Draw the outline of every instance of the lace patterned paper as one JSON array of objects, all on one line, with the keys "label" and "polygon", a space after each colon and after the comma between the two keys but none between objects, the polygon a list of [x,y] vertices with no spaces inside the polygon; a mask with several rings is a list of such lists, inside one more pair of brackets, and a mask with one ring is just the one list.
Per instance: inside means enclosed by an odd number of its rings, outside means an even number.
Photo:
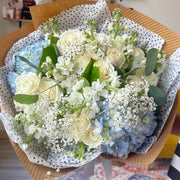
[{"label": "lace patterned paper", "polygon": [[[0,69],[0,104],[1,110],[0,117],[2,120],[9,136],[12,140],[17,143],[22,147],[23,142],[25,138],[24,132],[22,132],[14,126],[13,119],[12,117],[16,114],[12,98],[12,94],[8,85],[6,76],[9,71],[12,71],[15,65],[14,54],[15,53],[23,49],[25,46],[30,45],[39,40],[43,38],[43,27],[49,24],[49,22],[45,22],[40,26],[38,30],[33,32],[28,36],[22,39],[15,43],[9,51],[5,60],[5,66]],[[58,20],[60,24],[59,27],[62,32],[69,29],[78,29],[80,30],[88,28],[84,25],[84,21],[90,18],[94,18],[98,22],[97,32],[102,32],[107,33],[107,25],[112,19],[110,11],[105,1],[103,0],[99,0],[96,4],[90,5],[82,5],[74,7],[59,14],[55,16]],[[166,104],[162,110],[161,122],[153,136],[149,138],[149,142],[145,144],[139,149],[139,153],[145,153],[151,146],[155,142],[161,131],[167,119],[175,98],[180,80],[180,76],[178,73],[178,69],[180,69],[180,62],[178,62],[178,58],[180,58],[180,48],[175,55],[171,56],[170,60],[167,66],[168,67],[166,71],[163,75],[160,81],[160,85],[166,93],[168,99]],[[54,168],[58,168],[77,167],[87,163],[99,156],[102,153],[98,150],[95,150],[86,154],[86,159],[88,160],[82,162],[66,154],[64,156],[60,156],[53,154],[48,153],[46,149],[40,144],[37,144],[36,141],[31,141],[29,147],[25,152],[30,161],[36,163],[46,166]],[[140,41],[139,46],[145,45],[147,50],[153,47],[161,49],[163,45],[164,41],[161,37],[154,33],[146,29],[134,22],[126,18],[122,18],[122,22],[129,27],[128,34],[133,30],[138,30],[140,34],[139,35],[139,39]],[[169,75],[171,71],[171,77]]]}]

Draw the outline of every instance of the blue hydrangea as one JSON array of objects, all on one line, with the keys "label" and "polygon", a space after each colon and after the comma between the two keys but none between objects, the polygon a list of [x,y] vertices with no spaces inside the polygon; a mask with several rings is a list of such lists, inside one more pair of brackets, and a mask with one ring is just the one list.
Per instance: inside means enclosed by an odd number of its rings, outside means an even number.
[{"label": "blue hydrangea", "polygon": [[15,54],[15,67],[14,72],[9,72],[7,75],[7,79],[11,89],[12,93],[15,94],[16,90],[16,86],[15,82],[17,77],[24,71],[28,72],[32,72],[36,73],[36,69],[32,68],[31,66],[26,63],[21,61],[18,56],[22,56],[32,63],[33,64],[37,66],[39,66],[40,61],[42,54],[43,47],[46,47],[49,43],[49,41],[47,40],[40,40],[31,45],[27,46],[19,52]]},{"label": "blue hydrangea", "polygon": [[[99,123],[103,124],[103,129],[109,130],[109,135],[111,138],[112,142],[111,146],[109,143],[102,143],[102,144],[101,148],[103,152],[105,152],[114,156],[117,156],[123,158],[127,158],[129,152],[137,152],[138,150],[142,145],[142,144],[148,140],[147,137],[152,135],[157,125],[156,118],[156,117],[153,112],[147,111],[149,112],[145,113],[144,117],[142,118],[139,117],[139,123],[137,127],[133,128],[125,129],[126,128],[120,126],[115,129],[111,129],[113,128],[108,124],[113,120],[110,117],[110,112],[108,106],[108,100],[100,111],[104,113],[101,113],[95,120],[100,122]],[[102,129],[102,136],[104,135]]]},{"label": "blue hydrangea", "polygon": [[49,41],[47,40],[40,40],[31,45],[27,46],[15,55],[15,72],[19,74],[20,74],[24,71],[29,72],[36,72],[36,69],[32,68],[31,66],[26,63],[21,61],[18,56],[22,56],[32,63],[33,64],[37,66],[39,66],[40,60],[42,55],[42,51],[44,47],[46,47],[49,43]]},{"label": "blue hydrangea", "polygon": [[7,75],[7,79],[8,83],[10,86],[12,93],[15,94],[16,90],[16,83],[15,85],[16,78],[20,75],[14,72],[9,72]]}]

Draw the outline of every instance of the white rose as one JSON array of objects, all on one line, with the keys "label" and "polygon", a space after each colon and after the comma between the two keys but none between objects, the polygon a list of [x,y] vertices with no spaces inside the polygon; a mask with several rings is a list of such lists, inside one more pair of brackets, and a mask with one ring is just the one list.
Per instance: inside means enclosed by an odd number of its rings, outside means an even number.
[{"label": "white rose", "polygon": [[134,54],[133,52],[134,57],[134,61],[141,53],[142,57],[141,59],[143,59],[145,56],[144,51],[140,48],[136,47],[134,49]]},{"label": "white rose", "polygon": [[99,58],[94,54],[88,53],[86,54],[82,55],[84,56],[79,57],[79,66],[83,68],[86,68],[89,63],[92,57],[95,61],[96,60]]},{"label": "white rose", "polygon": [[91,122],[90,121],[85,114],[81,114],[79,117],[75,118],[74,122],[75,124],[74,123],[74,128],[72,132],[72,136],[76,139],[74,140],[77,141],[81,140],[82,136],[84,136],[85,133],[89,130],[91,126]]},{"label": "white rose", "polygon": [[130,84],[136,86],[140,86],[140,85],[142,81],[142,80],[139,76],[135,75],[129,75],[126,80],[128,84]]},{"label": "white rose", "polygon": [[34,94],[39,92],[39,85],[41,77],[41,75],[37,76],[36,73],[28,72],[24,72],[19,76],[18,76],[15,82],[16,84],[16,94]]},{"label": "white rose", "polygon": [[70,31],[65,31],[65,32],[61,34],[60,38],[57,43],[57,46],[59,50],[63,48],[67,48],[69,43],[76,42],[74,41],[84,40],[84,36],[82,35],[81,31],[77,30],[68,30]]},{"label": "white rose", "polygon": [[100,135],[95,135],[94,136],[93,131],[95,129],[91,128],[83,135],[85,136],[82,136],[82,140],[85,144],[89,146],[89,148],[98,148],[100,146],[103,139],[101,135],[99,134]]},{"label": "white rose", "polygon": [[39,96],[40,98],[44,98],[49,97],[50,99],[50,101],[55,101],[59,100],[60,96],[61,98],[62,93],[58,86],[56,85],[57,83],[50,79],[45,77],[43,77],[40,82],[39,87],[39,92],[40,92]]},{"label": "white rose", "polygon": [[148,83],[150,85],[157,86],[158,82],[158,77],[153,71],[151,75],[147,76],[145,74],[145,69],[143,68],[141,69],[136,70],[135,75],[139,76],[140,78],[144,78]]},{"label": "white rose", "polygon": [[108,50],[107,53],[107,62],[112,64],[120,68],[121,68],[121,67],[125,62],[126,59],[125,58],[124,53],[120,50],[113,48],[112,48]]},{"label": "white rose", "polygon": [[99,68],[99,72],[100,80],[104,80],[108,78],[110,70],[109,64],[106,62],[102,60],[98,60],[100,61],[96,61],[94,64],[94,66],[100,67]]}]

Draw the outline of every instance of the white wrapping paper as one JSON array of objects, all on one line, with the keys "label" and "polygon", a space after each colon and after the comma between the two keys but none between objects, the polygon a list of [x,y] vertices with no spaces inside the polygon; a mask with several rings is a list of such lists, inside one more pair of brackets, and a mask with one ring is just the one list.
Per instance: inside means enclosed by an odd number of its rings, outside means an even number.
[{"label": "white wrapping paper", "polygon": [[[39,26],[38,30],[33,32],[28,36],[16,42],[13,46],[9,51],[5,60],[5,66],[0,69],[0,104],[1,110],[0,117],[2,120],[8,134],[12,141],[17,142],[22,148],[24,134],[18,129],[14,125],[12,118],[16,113],[13,102],[12,98],[12,94],[8,84],[6,76],[8,72],[13,70],[15,63],[13,56],[14,53],[22,50],[25,46],[30,45],[39,40],[43,38],[43,27],[50,22],[46,22]],[[102,32],[107,33],[107,25],[112,19],[110,11],[105,1],[101,0],[95,4],[91,5],[83,5],[77,6],[63,12],[56,16],[59,22],[59,27],[62,32],[69,29],[78,29],[80,30],[88,28],[84,25],[84,21],[90,18],[94,18],[98,24],[97,28],[97,32]],[[167,98],[167,103],[163,106],[161,114],[160,121],[157,128],[152,137],[150,137],[148,141],[139,149],[139,153],[146,153],[148,150],[157,139],[167,119],[172,107],[180,82],[180,76],[179,72],[180,66],[180,49],[178,49],[174,55],[172,55],[168,61],[167,68],[161,78],[159,86],[161,87],[166,94]],[[71,157],[67,154],[64,154],[64,156],[60,156],[53,154],[47,152],[41,145],[36,143],[36,141],[31,141],[29,147],[25,152],[30,161],[36,163],[41,164],[45,166],[56,168],[78,167],[87,163],[98,157],[101,153],[99,150],[95,150],[86,154],[86,160],[82,162],[76,159]],[[122,23],[129,27],[128,33],[134,30],[138,29],[139,33],[139,46],[144,46],[147,50],[153,47],[156,48],[161,49],[163,45],[164,41],[161,37],[154,33],[146,29],[134,22],[126,18],[122,18]]]}]

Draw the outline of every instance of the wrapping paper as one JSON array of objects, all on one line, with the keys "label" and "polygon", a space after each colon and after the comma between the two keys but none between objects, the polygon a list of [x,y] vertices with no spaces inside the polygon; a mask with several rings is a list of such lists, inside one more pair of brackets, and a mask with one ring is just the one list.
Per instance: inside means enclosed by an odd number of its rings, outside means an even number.
[{"label": "wrapping paper", "polygon": [[[6,109],[4,102],[2,100],[3,99],[1,95],[1,105],[2,110],[1,117],[2,118],[5,125],[7,131],[9,131],[7,123],[7,120],[9,115],[3,114],[2,114],[4,111],[5,109],[7,113],[13,115],[13,111],[12,110],[13,108],[12,101],[8,101],[9,105],[10,105],[10,109]],[[13,67],[12,66],[8,67],[6,66],[7,69],[3,68],[1,70],[1,76],[4,76],[7,72],[9,70]],[[135,154],[136,158],[134,158],[133,159],[131,155],[128,159],[133,163],[134,160],[134,164],[138,164],[138,156],[139,158],[138,154],[137,157]],[[159,139],[165,138],[161,136],[168,134],[171,131],[169,130],[171,127],[165,127],[164,130],[165,128],[164,132],[166,129],[166,133],[162,135],[161,135]],[[179,55],[179,49],[174,56],[173,54],[173,56],[169,59],[173,59],[171,60],[172,62],[174,58],[176,58],[178,62]],[[173,104],[175,95],[177,90],[178,89],[176,89],[173,94],[172,97],[173,97],[171,101],[171,104]],[[179,76],[175,77],[173,82],[176,84],[178,83],[175,83],[179,81],[179,77],[177,77]],[[6,85],[7,87],[1,91],[1,94],[8,89],[8,86]],[[9,133],[9,136],[12,137],[16,136],[16,134],[12,133],[13,134]],[[4,86],[3,81],[2,79],[0,82],[2,86]],[[166,124],[168,123],[171,126],[172,126],[172,123],[169,123],[169,120]],[[15,39],[15,35],[14,34],[14,38],[12,37],[9,39]],[[175,47],[170,47],[171,50],[175,48]],[[6,65],[8,62],[7,57],[6,59]],[[171,36],[174,34],[170,31],[171,32],[170,35]],[[177,62],[176,66],[180,66],[179,65]],[[12,97],[10,96],[6,95],[10,98]],[[178,42],[177,44],[176,42],[176,47],[177,47]],[[173,116],[170,117],[173,119]],[[156,142],[156,143],[157,144],[159,141]],[[155,154],[157,153],[153,153],[153,155]],[[171,106],[170,109],[168,110],[171,110]],[[178,37],[177,34],[176,37]],[[171,90],[171,89],[172,88],[168,89]],[[170,91],[169,92],[171,95]],[[179,74],[178,72],[177,74]],[[150,152],[152,152],[151,150]],[[176,39],[177,41],[177,38]],[[172,41],[173,43],[173,40]],[[6,50],[7,52],[7,49]],[[173,84],[172,85],[173,87]],[[134,157],[134,154],[133,156]],[[128,160],[127,161],[128,163]]]}]

